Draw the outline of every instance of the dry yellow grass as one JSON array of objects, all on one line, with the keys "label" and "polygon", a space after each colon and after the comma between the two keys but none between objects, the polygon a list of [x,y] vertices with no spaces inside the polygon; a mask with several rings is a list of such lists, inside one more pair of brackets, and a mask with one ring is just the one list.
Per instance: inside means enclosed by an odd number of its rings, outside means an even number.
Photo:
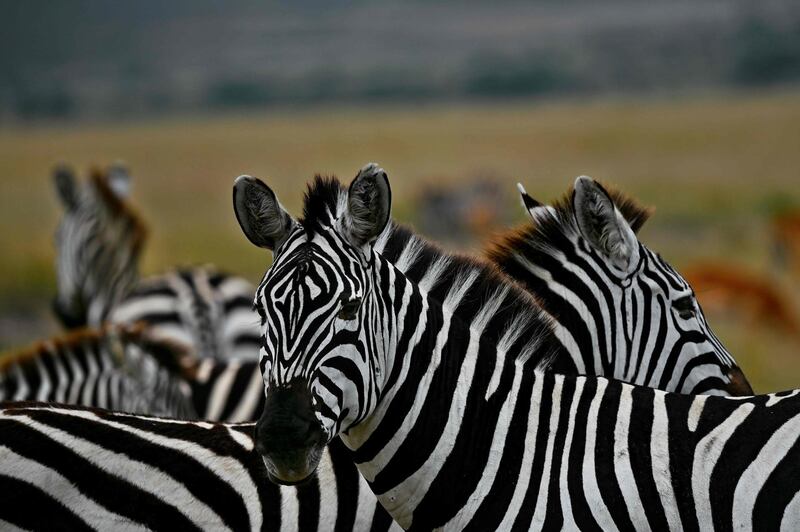
[{"label": "dry yellow grass", "polygon": [[[800,92],[758,95],[711,95],[682,100],[432,106],[314,110],[153,121],[122,125],[44,126],[0,130],[0,300],[6,314],[19,304],[40,306],[53,289],[51,238],[59,213],[50,182],[50,169],[56,161],[68,161],[80,168],[121,158],[130,164],[135,180],[133,198],[153,229],[146,255],[145,271],[152,272],[178,264],[212,262],[257,280],[269,258],[250,246],[240,234],[229,203],[232,178],[246,172],[266,179],[288,207],[297,210],[303,185],[314,173],[335,173],[348,180],[364,162],[377,161],[388,170],[396,198],[395,215],[406,220],[413,212],[412,199],[419,185],[431,179],[455,181],[479,171],[491,172],[511,185],[518,180],[543,200],[563,191],[576,175],[587,174],[614,183],[659,210],[643,232],[643,240],[680,267],[691,260],[716,257],[766,269],[769,248],[764,236],[765,213],[775,204],[800,203]],[[800,385],[800,362],[792,346],[776,348],[738,339],[752,354],[739,353],[735,344],[730,348],[746,368],[751,363],[760,389]],[[767,366],[792,368],[780,375],[756,369],[764,356],[781,362]]]}]

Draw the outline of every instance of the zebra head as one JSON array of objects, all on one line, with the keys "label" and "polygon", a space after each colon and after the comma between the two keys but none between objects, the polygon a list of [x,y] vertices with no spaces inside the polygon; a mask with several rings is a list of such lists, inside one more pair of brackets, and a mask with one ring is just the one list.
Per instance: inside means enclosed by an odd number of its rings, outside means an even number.
[{"label": "zebra head", "polygon": [[381,320],[376,299],[380,296],[375,280],[375,256],[371,246],[389,222],[391,193],[386,173],[373,163],[363,168],[345,191],[337,180],[317,177],[306,195],[303,220],[296,221],[283,208],[270,188],[256,178],[241,176],[235,181],[233,196],[236,216],[247,238],[256,245],[274,251],[274,260],[256,292],[255,306],[262,319],[262,345],[260,363],[267,397],[263,413],[256,427],[257,447],[273,480],[284,485],[302,481],[314,472],[324,446],[339,432],[346,431],[369,415],[379,398],[385,348],[380,342]]},{"label": "zebra head", "polygon": [[578,372],[602,375],[680,393],[704,393],[728,395],[750,395],[753,391],[732,357],[711,330],[689,284],[661,256],[644,246],[635,235],[651,212],[618,192],[609,193],[602,185],[587,177],[578,177],[571,194],[552,206],[540,203],[520,188],[523,204],[534,222],[531,226],[507,238],[490,252],[493,259],[505,272],[523,282],[557,318],[560,337],[570,353]]},{"label": "zebra head", "polygon": [[104,171],[94,170],[88,183],[81,186],[70,168],[60,165],[54,172],[54,181],[58,196],[64,208],[64,214],[57,229],[55,238],[58,293],[53,303],[54,311],[65,326],[72,328],[88,324],[99,325],[104,319],[108,310],[126,294],[138,277],[138,260],[146,232],[142,223],[126,204],[130,178],[126,168],[118,163]]}]

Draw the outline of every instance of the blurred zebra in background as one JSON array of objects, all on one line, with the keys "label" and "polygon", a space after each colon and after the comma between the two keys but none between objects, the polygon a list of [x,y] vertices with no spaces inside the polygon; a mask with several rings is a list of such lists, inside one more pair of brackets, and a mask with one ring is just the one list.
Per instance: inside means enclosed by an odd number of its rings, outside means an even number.
[{"label": "blurred zebra in background", "polygon": [[131,177],[124,167],[116,163],[105,171],[94,169],[87,183],[79,186],[73,172],[62,165],[54,173],[56,189],[65,211],[56,234],[58,294],[54,303],[55,312],[65,326],[99,325],[106,321],[118,323],[146,322],[162,336],[190,345],[200,357],[256,359],[258,350],[258,318],[252,311],[253,286],[245,280],[205,267],[179,270],[139,280],[138,262],[147,233],[144,222],[127,202]]},{"label": "blurred zebra in background", "polygon": [[43,401],[102,408],[119,411],[193,419],[198,415],[191,403],[189,383],[175,376],[189,371],[176,365],[187,358],[186,350],[174,342],[155,339],[142,326],[126,326],[110,325],[100,329],[81,329],[37,343],[25,349],[0,353],[0,401]]},{"label": "blurred zebra in background", "polygon": [[51,402],[149,415],[164,416],[190,420],[199,419],[212,421],[239,422],[256,421],[264,403],[263,383],[257,361],[249,360],[222,361],[210,358],[198,359],[190,348],[170,339],[165,339],[140,322],[133,326],[111,324],[98,329],[84,328],[37,342],[28,348],[0,353],[0,401],[28,401]]}]

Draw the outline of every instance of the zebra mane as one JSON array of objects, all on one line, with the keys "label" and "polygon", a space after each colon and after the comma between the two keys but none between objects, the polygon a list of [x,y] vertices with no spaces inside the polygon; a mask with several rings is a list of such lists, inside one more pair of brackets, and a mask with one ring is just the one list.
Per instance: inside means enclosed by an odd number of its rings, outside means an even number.
[{"label": "zebra mane", "polygon": [[5,372],[9,366],[16,365],[22,366],[33,365],[43,354],[63,353],[65,349],[72,349],[88,345],[97,345],[105,336],[105,331],[92,328],[81,328],[46,340],[39,340],[28,346],[17,350],[7,350],[0,354],[0,373]]},{"label": "zebra mane", "polygon": [[[28,367],[35,366],[42,357],[66,357],[68,353],[89,348],[96,350],[104,346],[108,347],[117,366],[121,367],[125,365],[124,353],[125,345],[136,344],[169,372],[186,380],[194,379],[197,366],[189,348],[172,340],[153,337],[142,323],[133,325],[109,325],[102,328],[82,328],[44,340],[38,341],[27,347],[17,350],[10,350],[0,354],[0,374],[6,372],[11,366]],[[113,347],[115,341],[119,342],[120,350]]]},{"label": "zebra mane", "polygon": [[[523,362],[528,360],[542,368],[547,367],[557,355],[561,347],[552,332],[552,318],[544,312],[534,297],[489,262],[464,255],[446,252],[408,228],[391,221],[374,244],[374,250],[436,300],[465,316],[473,317],[473,324],[481,326],[483,336],[494,340],[500,350],[516,354],[515,358]],[[331,226],[347,207],[347,191],[335,177],[317,176],[309,186],[304,205],[304,217],[301,223],[307,232]]]},{"label": "zebra mane", "polygon": [[[495,235],[486,246],[486,256],[495,264],[506,264],[515,260],[515,256],[526,255],[526,249],[530,247],[536,250],[564,249],[564,245],[570,245],[565,240],[580,233],[573,210],[574,187],[571,186],[565,194],[549,206],[542,206],[542,215],[531,218],[525,224],[509,231]],[[617,208],[636,234],[653,213],[654,209],[642,205],[635,199],[612,187],[602,184]]]},{"label": "zebra mane", "polygon": [[347,195],[347,191],[336,177],[316,175],[313,180],[308,186],[304,199],[303,217],[300,221],[306,232],[310,234],[332,225],[335,219],[344,211]]},{"label": "zebra mane", "polygon": [[148,236],[147,226],[138,212],[127,202],[114,193],[108,180],[108,171],[94,166],[90,172],[89,183],[110,217],[121,221],[127,225],[133,235],[131,240],[133,249],[136,254],[140,252]]}]

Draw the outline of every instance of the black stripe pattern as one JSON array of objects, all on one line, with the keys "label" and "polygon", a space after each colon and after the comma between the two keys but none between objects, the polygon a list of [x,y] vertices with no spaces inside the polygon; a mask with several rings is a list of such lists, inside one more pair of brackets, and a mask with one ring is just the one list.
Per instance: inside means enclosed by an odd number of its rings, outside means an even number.
[{"label": "black stripe pattern", "polygon": [[562,373],[603,375],[642,385],[680,393],[726,395],[751,395],[752,391],[734,360],[710,328],[690,286],[665,260],[636,239],[635,234],[650,213],[619,192],[608,193],[598,184],[584,178],[578,180],[576,187],[591,188],[596,195],[608,199],[607,216],[597,215],[595,222],[607,231],[617,228],[629,235],[630,253],[634,259],[621,269],[615,266],[612,253],[603,248],[603,241],[579,225],[580,211],[598,208],[571,191],[552,206],[541,204],[522,191],[524,204],[532,221],[518,230],[497,238],[488,252],[489,257],[507,274],[523,284],[556,319],[556,334],[570,356],[560,358],[553,369]]},{"label": "black stripe pattern", "polygon": [[[369,219],[368,214],[353,211],[353,201],[337,181],[317,179],[307,193],[305,215],[285,236],[272,230],[269,242],[277,242],[276,256],[256,295],[263,322],[262,368],[267,390],[302,384],[313,394],[313,413],[329,439],[339,435],[380,501],[401,526],[414,530],[628,529],[730,529],[771,522],[788,531],[799,526],[800,402],[798,391],[742,399],[679,395],[595,377],[570,377],[546,371],[549,364],[558,362],[560,344],[550,331],[551,321],[515,286],[475,263],[435,250],[406,230],[391,225],[372,243],[354,239],[350,217]],[[269,419],[261,418],[258,427],[279,428],[282,419],[291,420],[294,411],[276,408]],[[365,167],[350,187],[352,191],[360,178],[386,175],[375,166]],[[273,471],[283,471],[268,446],[259,449]],[[242,228],[276,227],[246,219]],[[769,505],[774,493],[782,506]],[[360,303],[354,313],[349,302],[355,299]],[[249,187],[253,178],[237,182]]]},{"label": "black stripe pattern", "polygon": [[25,350],[5,353],[0,356],[0,401],[44,401],[103,408],[120,411],[177,417],[183,419],[192,419],[198,417],[189,396],[190,386],[176,376],[176,370],[165,366],[163,362],[175,362],[186,354],[182,348],[170,342],[150,338],[141,328],[110,326],[99,330],[85,329],[39,343]]},{"label": "black stripe pattern", "polygon": [[[235,425],[167,420],[59,405],[8,403],[0,411],[0,479],[5,501],[0,507],[0,522],[28,529],[50,529],[55,525],[71,529],[149,528],[155,530],[388,530],[396,527],[377,504],[340,443],[332,443],[330,452],[324,453],[317,476],[302,486],[280,488],[268,481],[262,460],[253,450],[253,424]],[[344,466],[348,474],[337,473]]]}]

